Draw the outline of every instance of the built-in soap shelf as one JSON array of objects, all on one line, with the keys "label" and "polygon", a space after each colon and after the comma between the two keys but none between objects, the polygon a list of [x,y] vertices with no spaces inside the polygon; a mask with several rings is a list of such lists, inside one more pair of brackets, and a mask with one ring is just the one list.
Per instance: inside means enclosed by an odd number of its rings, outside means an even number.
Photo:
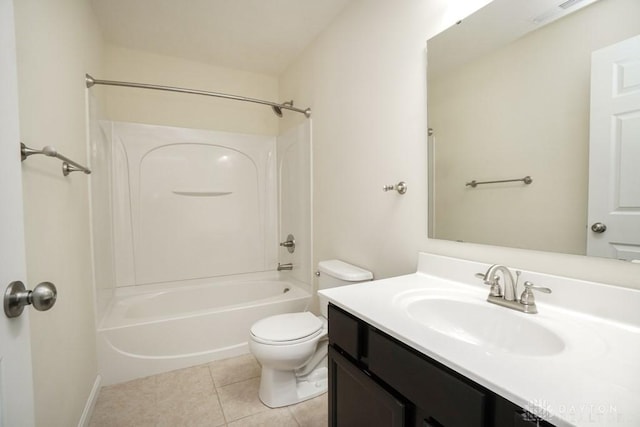
[{"label": "built-in soap shelf", "polygon": [[173,190],[172,193],[177,195],[191,197],[216,197],[229,195],[234,192],[213,191],[199,190]]}]

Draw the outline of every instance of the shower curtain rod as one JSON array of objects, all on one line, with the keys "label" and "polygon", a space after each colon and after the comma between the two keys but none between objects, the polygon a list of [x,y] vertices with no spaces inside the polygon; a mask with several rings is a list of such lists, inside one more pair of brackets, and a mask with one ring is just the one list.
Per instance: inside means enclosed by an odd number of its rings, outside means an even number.
[{"label": "shower curtain rod", "polygon": [[86,87],[90,88],[95,85],[120,86],[174,92],[184,93],[208,96],[230,99],[266,105],[271,106],[275,114],[282,118],[282,109],[288,110],[304,114],[308,119],[311,115],[311,108],[301,109],[293,107],[293,101],[291,101],[280,104],[258,99],[222,93],[191,89],[167,86],[138,83],[119,81],[115,81],[94,79],[91,75],[85,74],[86,83]]}]

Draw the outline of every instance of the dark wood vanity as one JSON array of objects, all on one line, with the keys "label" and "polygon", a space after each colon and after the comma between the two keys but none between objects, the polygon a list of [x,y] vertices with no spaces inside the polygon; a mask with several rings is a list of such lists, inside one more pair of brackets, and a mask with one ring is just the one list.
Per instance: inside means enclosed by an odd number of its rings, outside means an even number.
[{"label": "dark wood vanity", "polygon": [[509,401],[430,358],[334,305],[329,305],[329,426],[355,427],[360,426],[373,427],[377,426],[394,427],[408,426],[417,427],[554,427],[550,423],[540,420]]}]

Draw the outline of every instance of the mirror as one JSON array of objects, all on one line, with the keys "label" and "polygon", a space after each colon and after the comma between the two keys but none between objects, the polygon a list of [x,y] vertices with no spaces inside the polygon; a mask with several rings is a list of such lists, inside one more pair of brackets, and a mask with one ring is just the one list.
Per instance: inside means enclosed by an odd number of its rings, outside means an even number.
[{"label": "mirror", "polygon": [[[429,237],[527,249],[587,255],[589,186],[589,147],[591,52],[640,34],[640,3],[636,0],[496,0],[427,42],[428,67],[429,179]],[[471,186],[466,183],[512,179],[519,181]],[[521,179],[530,176],[532,181],[529,185]],[[640,217],[635,226],[640,230]]]}]

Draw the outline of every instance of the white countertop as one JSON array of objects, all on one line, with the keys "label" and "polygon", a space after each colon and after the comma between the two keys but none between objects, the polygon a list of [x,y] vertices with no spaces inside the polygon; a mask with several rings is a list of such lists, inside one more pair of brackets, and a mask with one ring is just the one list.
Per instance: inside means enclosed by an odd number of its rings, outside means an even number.
[{"label": "white countertop", "polygon": [[[524,271],[520,283],[526,280],[554,289],[551,295],[536,294],[539,314],[526,314],[485,302],[489,289],[473,275],[489,268],[486,264],[427,254],[420,254],[418,272],[414,274],[320,291],[331,302],[397,339],[559,427],[568,426],[640,426],[640,290],[629,289]],[[566,345],[559,353],[540,356],[523,355],[458,339],[417,321],[409,315],[405,307],[409,296],[431,294],[459,295],[474,303],[485,304],[492,310],[508,311],[514,318],[521,317],[554,332]]]}]

